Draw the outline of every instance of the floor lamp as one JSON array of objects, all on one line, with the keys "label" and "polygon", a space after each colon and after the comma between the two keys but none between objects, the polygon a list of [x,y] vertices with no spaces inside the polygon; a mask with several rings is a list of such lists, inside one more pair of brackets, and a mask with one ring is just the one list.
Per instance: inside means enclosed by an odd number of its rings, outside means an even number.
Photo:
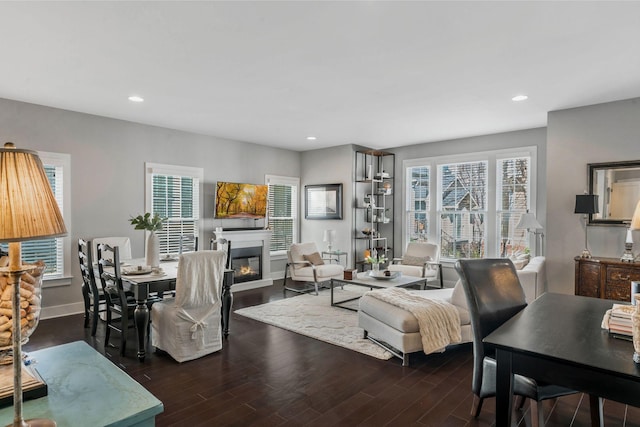
[{"label": "floor lamp", "polygon": [[[543,245],[544,233],[541,231],[536,231],[543,229],[542,225],[538,222],[534,214],[527,211],[526,213],[521,216],[520,220],[516,226],[516,229],[526,229],[527,232],[533,234],[535,238],[535,250],[533,256],[538,255],[538,235],[540,235],[542,239],[541,246],[543,250]],[[542,256],[542,249],[540,253]]]},{"label": "floor lamp", "polygon": [[56,426],[55,421],[44,419],[34,419],[25,421],[22,416],[22,345],[20,309],[20,280],[24,273],[34,268],[34,265],[23,265],[21,261],[21,241],[63,236],[67,233],[62,217],[41,161],[36,152],[22,149],[17,149],[13,143],[8,142],[0,150],[0,242],[9,244],[9,266],[0,268],[0,272],[9,276],[9,284],[13,284],[12,307],[12,335],[14,386],[13,392],[14,416],[13,427],[34,426]]},{"label": "floor lamp", "polygon": [[598,207],[598,195],[586,194],[576,195],[575,209],[573,213],[579,214],[583,214],[585,222],[585,247],[582,252],[581,258],[591,258],[591,254],[588,249],[587,240],[587,228],[589,215],[599,212]]}]

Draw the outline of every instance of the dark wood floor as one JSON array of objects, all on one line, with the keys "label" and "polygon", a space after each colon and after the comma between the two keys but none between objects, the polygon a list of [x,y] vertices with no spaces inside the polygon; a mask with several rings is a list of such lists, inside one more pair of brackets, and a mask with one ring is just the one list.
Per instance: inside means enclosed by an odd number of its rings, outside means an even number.
[{"label": "dark wood floor", "polygon": [[[476,419],[469,416],[472,400],[470,389],[472,366],[472,350],[470,345],[462,345],[432,356],[418,355],[412,358],[410,367],[402,367],[399,359],[382,361],[233,314],[230,334],[221,351],[194,361],[178,364],[165,354],[150,353],[144,363],[138,363],[132,338],[125,358],[119,357],[117,349],[107,348],[106,356],[164,402],[164,412],[157,419],[157,426],[477,426],[494,425],[495,403],[491,398],[485,402],[481,416]],[[104,329],[101,324],[95,339],[84,329],[82,315],[43,320],[25,347],[25,352],[73,341],[84,340],[104,354]],[[589,426],[588,398],[577,394],[544,403],[548,426]],[[640,426],[640,410],[613,402],[605,401],[605,426]],[[234,309],[282,298],[281,285],[270,288],[235,293]],[[524,410],[513,413],[520,426],[531,425],[527,403]]]}]

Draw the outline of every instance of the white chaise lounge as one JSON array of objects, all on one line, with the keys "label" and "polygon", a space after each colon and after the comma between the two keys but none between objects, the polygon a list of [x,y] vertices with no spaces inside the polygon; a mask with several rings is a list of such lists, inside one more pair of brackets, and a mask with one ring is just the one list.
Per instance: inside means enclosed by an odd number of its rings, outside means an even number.
[{"label": "white chaise lounge", "polygon": [[[403,366],[407,366],[409,362],[409,354],[415,352],[423,350],[422,342],[417,320],[410,312],[370,296],[365,295],[359,300],[358,323],[360,327],[364,329],[364,336],[384,347],[395,355],[403,360]],[[410,291],[428,298],[444,300],[454,305],[458,310],[460,317],[462,342],[472,342],[472,333],[466,298],[459,280],[455,287],[435,290],[420,290]],[[546,291],[545,258],[541,256],[532,258],[527,265],[517,272],[528,303],[532,301]]]}]

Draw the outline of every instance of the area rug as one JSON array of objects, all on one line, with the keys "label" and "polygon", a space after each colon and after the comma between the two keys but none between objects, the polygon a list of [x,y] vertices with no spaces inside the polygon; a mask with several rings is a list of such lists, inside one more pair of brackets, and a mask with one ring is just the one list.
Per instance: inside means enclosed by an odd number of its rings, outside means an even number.
[{"label": "area rug", "polygon": [[[319,340],[355,351],[380,359],[387,360],[393,357],[391,353],[368,340],[363,338],[363,330],[357,326],[357,312],[330,306],[330,290],[321,290],[318,296],[314,294],[306,294],[294,296],[261,305],[235,310],[237,314],[291,331]],[[345,286],[344,290],[335,288],[335,300],[339,301],[360,295],[369,289],[363,287],[355,286]],[[357,300],[350,304],[357,308]]]}]

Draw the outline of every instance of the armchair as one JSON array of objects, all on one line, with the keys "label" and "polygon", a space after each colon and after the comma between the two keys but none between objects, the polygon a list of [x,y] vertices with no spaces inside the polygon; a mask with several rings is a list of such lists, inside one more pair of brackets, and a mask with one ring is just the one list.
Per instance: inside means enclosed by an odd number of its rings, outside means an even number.
[{"label": "armchair", "polygon": [[[323,259],[322,259],[315,243],[306,243],[292,244],[287,252],[288,261],[285,268],[283,294],[287,291],[302,293],[307,293],[315,289],[315,295],[318,295],[318,286],[334,278],[342,278],[344,269],[343,265],[330,263],[325,264]],[[290,280],[312,284],[314,286],[300,289],[287,286],[287,276],[290,272]]]},{"label": "armchair", "polygon": [[439,287],[443,288],[442,266],[439,261],[440,255],[439,245],[433,243],[421,242],[409,242],[402,258],[394,258],[388,268],[391,271],[399,271],[404,275],[427,278],[427,285],[431,282],[435,282],[439,281]]}]

